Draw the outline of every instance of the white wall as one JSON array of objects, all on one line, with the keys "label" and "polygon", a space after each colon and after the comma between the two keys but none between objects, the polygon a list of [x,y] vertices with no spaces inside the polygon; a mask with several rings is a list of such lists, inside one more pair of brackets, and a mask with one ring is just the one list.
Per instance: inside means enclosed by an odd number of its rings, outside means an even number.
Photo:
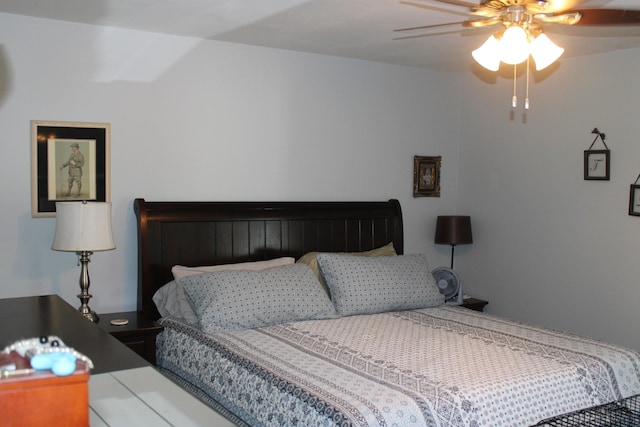
[{"label": "white wall", "polygon": [[[112,127],[111,154],[111,192],[116,251],[95,253],[90,264],[92,308],[101,313],[134,309],[136,304],[136,234],[132,202],[137,196],[152,200],[373,200],[400,199],[404,211],[406,252],[427,252],[434,266],[448,264],[448,249],[432,245],[435,216],[453,212],[457,201],[459,130],[459,84],[457,76],[374,63],[106,28],[0,14],[0,126],[5,154],[0,161],[2,198],[2,237],[0,241],[0,298],[56,293],[76,307],[79,271],[74,254],[50,251],[55,222],[53,218],[30,218],[30,120],[109,122]],[[412,198],[413,155],[443,155],[442,198]]]},{"label": "white wall", "polygon": [[[640,50],[635,49],[582,58],[562,59],[558,67],[543,80],[533,81],[531,87],[531,109],[524,116],[522,107],[516,108],[512,117],[510,107],[512,80],[500,77],[495,84],[484,82],[470,73],[465,80],[461,138],[459,211],[471,211],[474,230],[474,244],[465,248],[456,262],[469,291],[490,300],[489,312],[623,344],[640,350],[638,258],[640,251],[640,218],[628,215],[629,188],[640,172],[640,145],[638,141],[638,107],[640,103],[640,85],[636,82],[640,68]],[[583,153],[596,137],[589,132],[595,127],[605,134],[611,153],[611,181],[583,181]],[[518,86],[522,103],[524,80],[521,76]]]}]

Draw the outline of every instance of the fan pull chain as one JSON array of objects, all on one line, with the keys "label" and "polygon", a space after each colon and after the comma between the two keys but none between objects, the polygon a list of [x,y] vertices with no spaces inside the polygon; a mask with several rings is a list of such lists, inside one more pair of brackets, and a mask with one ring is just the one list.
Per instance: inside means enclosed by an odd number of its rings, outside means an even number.
[{"label": "fan pull chain", "polygon": [[517,75],[516,76],[517,67],[516,69],[517,65],[515,64],[514,63],[514,67],[513,86],[513,91],[512,104],[512,108],[516,108],[517,106],[516,83],[516,79]]},{"label": "fan pull chain", "polygon": [[527,57],[526,72],[526,86],[525,103],[524,107],[526,111],[527,110],[529,109],[529,91],[530,71],[530,56]]}]

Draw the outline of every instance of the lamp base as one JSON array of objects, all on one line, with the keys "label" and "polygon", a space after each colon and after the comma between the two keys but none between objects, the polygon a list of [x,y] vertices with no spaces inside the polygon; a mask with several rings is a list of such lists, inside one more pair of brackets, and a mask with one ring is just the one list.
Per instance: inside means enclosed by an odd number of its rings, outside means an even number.
[{"label": "lamp base", "polygon": [[95,323],[99,323],[99,317],[96,312],[95,312],[91,310],[86,310],[85,311],[83,306],[82,306],[78,308],[78,311],[86,318],[91,321]]},{"label": "lamp base", "polygon": [[84,317],[93,322],[97,323],[99,319],[97,314],[89,308],[88,302],[92,296],[89,292],[90,280],[88,270],[88,264],[90,261],[90,257],[93,252],[89,251],[78,251],[77,253],[81,267],[81,272],[79,282],[81,290],[81,293],[77,295],[81,302],[81,306],[77,309]]}]

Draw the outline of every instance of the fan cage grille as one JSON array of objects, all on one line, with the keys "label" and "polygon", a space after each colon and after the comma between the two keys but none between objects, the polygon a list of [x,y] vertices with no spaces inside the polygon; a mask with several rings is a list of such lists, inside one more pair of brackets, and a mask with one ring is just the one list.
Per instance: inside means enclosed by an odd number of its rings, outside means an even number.
[{"label": "fan cage grille", "polygon": [[[453,270],[449,268],[445,267],[438,267],[432,271],[433,276],[440,291],[444,295],[447,300],[449,300],[456,297],[461,290],[461,281],[457,273]],[[441,280],[446,282],[447,286],[443,289],[440,285]]]}]

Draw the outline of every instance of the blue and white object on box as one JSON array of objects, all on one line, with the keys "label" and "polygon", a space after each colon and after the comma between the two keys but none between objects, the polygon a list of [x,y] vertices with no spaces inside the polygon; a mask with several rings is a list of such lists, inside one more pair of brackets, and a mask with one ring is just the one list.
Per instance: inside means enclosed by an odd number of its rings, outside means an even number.
[{"label": "blue and white object on box", "polygon": [[75,371],[76,365],[76,356],[68,352],[50,352],[46,353],[42,353],[32,356],[30,360],[31,367],[37,370],[51,370],[56,376],[66,376],[71,374]]},{"label": "blue and white object on box", "polygon": [[36,370],[51,370],[56,376],[66,376],[72,374],[76,368],[76,361],[79,360],[85,361],[89,369],[93,369],[93,363],[89,358],[64,344],[61,339],[56,336],[40,336],[42,337],[22,340],[6,347],[2,353],[7,353],[14,351],[18,353],[25,358],[29,359],[31,367]]}]

